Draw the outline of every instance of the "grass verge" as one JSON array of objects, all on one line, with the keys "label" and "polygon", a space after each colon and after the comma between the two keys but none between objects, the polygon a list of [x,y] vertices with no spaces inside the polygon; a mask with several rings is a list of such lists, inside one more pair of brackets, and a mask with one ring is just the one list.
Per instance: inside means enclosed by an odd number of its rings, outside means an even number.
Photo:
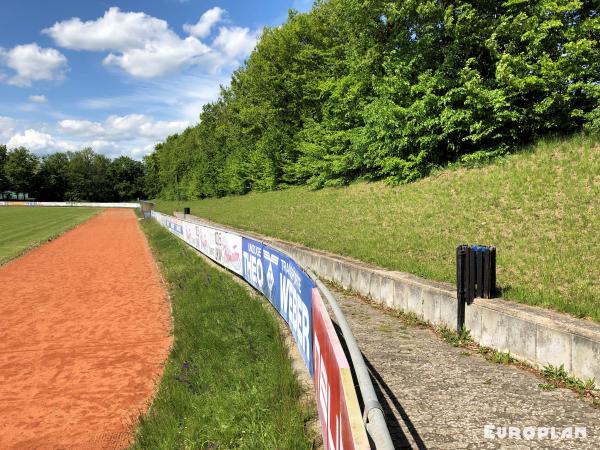
[{"label": "grass verge", "polygon": [[102,210],[102,209],[70,207],[36,207],[14,206],[0,206],[0,265],[20,256],[29,250],[53,239],[88,219]]},{"label": "grass verge", "polygon": [[140,221],[169,287],[173,310],[174,330],[174,344],[155,398],[146,417],[141,418],[132,449],[256,448],[282,448],[311,449],[313,440],[305,426],[314,414],[312,406],[301,404],[302,390],[294,375],[285,344],[275,320],[262,305],[260,298],[253,297],[228,274],[211,267],[184,244],[151,220]]},{"label": "grass verge", "polygon": [[551,308],[580,317],[589,317],[600,322],[600,156],[600,138],[580,134],[571,137],[543,140],[533,147],[483,166],[471,168],[457,167],[441,170],[421,181],[393,188],[382,183],[358,183],[342,188],[330,188],[314,191],[305,187],[243,196],[180,202],[156,201],[158,209],[167,213],[189,206],[194,214],[228,225],[303,244],[310,247],[348,256],[386,268],[403,271],[439,281],[455,282],[455,247],[463,243],[496,245],[498,249],[498,282],[506,299]]},{"label": "grass verge", "polygon": [[448,326],[442,326],[438,327],[437,331],[444,341],[451,345],[455,347],[463,346],[474,342],[470,334],[470,331],[463,326],[458,332],[449,328]]},{"label": "grass verge", "polygon": [[595,379],[591,378],[585,379],[581,379],[568,374],[563,365],[555,366],[549,364],[544,366],[541,372],[542,374],[549,383],[539,385],[540,389],[549,390],[559,387],[567,388],[573,390],[583,396],[588,395],[593,396],[595,403],[598,399],[598,395],[594,395],[596,390]]}]

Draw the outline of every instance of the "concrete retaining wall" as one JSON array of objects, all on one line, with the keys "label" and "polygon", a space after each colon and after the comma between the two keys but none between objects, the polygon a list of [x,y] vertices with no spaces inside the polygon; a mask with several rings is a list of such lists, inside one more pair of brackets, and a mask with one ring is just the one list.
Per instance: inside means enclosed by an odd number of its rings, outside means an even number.
[{"label": "concrete retaining wall", "polygon": [[[540,367],[548,364],[563,365],[567,371],[581,378],[594,378],[600,382],[600,324],[575,318],[552,311],[499,299],[487,299],[477,298],[472,305],[466,307],[465,327],[469,329],[474,340],[481,345],[505,352]],[[283,250],[291,256],[300,264],[324,278],[361,294],[384,306],[414,313],[422,319],[434,325],[446,325],[456,329],[457,317],[457,304],[455,288],[450,284],[433,282],[408,274],[380,269],[349,258],[334,255],[252,233],[244,232]]]}]

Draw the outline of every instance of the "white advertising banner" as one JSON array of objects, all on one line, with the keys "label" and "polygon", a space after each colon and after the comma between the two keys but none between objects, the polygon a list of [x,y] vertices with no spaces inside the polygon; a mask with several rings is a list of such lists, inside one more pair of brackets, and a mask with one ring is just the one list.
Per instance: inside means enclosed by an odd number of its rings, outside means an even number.
[{"label": "white advertising banner", "polygon": [[111,202],[107,203],[97,202],[46,202],[24,201],[0,201],[0,206],[19,206],[42,207],[82,207],[105,208],[138,208],[140,207],[139,203],[119,203]]},{"label": "white advertising banner", "polygon": [[152,217],[174,234],[182,239],[191,246],[221,265],[238,274],[243,276],[242,257],[242,237],[236,234],[193,223],[152,211]]}]

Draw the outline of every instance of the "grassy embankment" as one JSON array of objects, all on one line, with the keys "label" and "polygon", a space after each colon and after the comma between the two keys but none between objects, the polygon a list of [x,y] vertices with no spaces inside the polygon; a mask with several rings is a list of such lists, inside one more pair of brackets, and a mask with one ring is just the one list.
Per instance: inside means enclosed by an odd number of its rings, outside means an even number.
[{"label": "grassy embankment", "polygon": [[301,389],[295,378],[283,339],[278,326],[260,298],[253,297],[229,275],[209,266],[189,248],[153,221],[147,220],[142,224],[169,287],[173,309],[174,327],[174,345],[155,399],[147,416],[141,419],[133,448],[145,449],[240,448],[289,448],[300,449],[313,447],[310,432],[305,431],[305,425],[313,416],[312,407],[300,403]]},{"label": "grassy embankment", "polygon": [[40,207],[10,206],[0,206],[0,265],[19,256],[28,250],[54,238],[84,221],[101,211],[100,209],[84,208]]},{"label": "grassy embankment", "polygon": [[600,139],[577,135],[569,138],[544,140],[529,149],[478,168],[456,167],[438,171],[426,179],[407,185],[392,187],[379,183],[356,183],[344,188],[332,188],[316,191],[300,188],[244,196],[181,202],[157,201],[158,209],[168,213],[190,205],[194,214],[225,224],[304,244],[308,246],[352,257],[387,268],[408,272],[436,280],[455,282],[455,245],[466,243],[496,245],[498,249],[498,282],[506,299],[542,306],[600,321]]}]

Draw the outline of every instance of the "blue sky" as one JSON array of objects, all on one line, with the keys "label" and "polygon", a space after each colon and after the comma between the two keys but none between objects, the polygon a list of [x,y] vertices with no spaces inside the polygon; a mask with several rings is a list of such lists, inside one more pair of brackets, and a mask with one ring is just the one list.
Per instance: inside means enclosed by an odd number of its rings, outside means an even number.
[{"label": "blue sky", "polygon": [[168,135],[182,130],[197,121],[202,105],[218,97],[219,85],[228,83],[231,73],[247,58],[264,26],[274,27],[285,21],[289,7],[306,12],[313,0],[234,1],[230,0],[128,0],[114,1],[92,0],[21,0],[0,3],[0,142],[12,147],[25,146],[38,155],[90,146],[109,157],[127,155],[139,159]]}]

